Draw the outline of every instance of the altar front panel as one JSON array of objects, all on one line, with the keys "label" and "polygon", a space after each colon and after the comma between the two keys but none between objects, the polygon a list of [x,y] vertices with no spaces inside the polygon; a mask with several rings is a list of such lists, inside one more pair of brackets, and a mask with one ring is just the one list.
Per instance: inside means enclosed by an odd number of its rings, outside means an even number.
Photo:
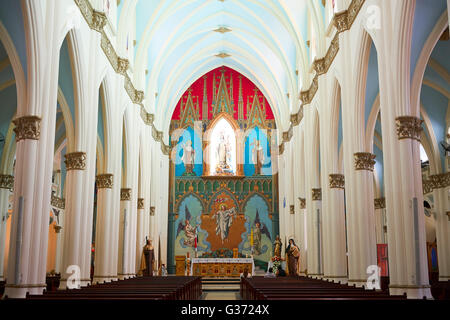
[{"label": "altar front panel", "polygon": [[191,260],[190,275],[196,276],[213,277],[238,277],[242,274],[247,267],[249,274],[254,274],[254,263],[253,259],[249,258],[195,258]]}]

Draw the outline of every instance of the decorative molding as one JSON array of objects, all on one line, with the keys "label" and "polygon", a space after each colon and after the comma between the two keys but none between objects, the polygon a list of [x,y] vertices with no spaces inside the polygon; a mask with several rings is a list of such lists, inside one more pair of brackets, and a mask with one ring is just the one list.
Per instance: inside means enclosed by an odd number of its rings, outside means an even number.
[{"label": "decorative molding", "polygon": [[137,208],[138,210],[143,209],[144,209],[144,198],[138,198],[137,203]]},{"label": "decorative molding", "polygon": [[60,232],[62,228],[63,227],[55,224],[54,223],[53,227],[56,233],[60,233]]},{"label": "decorative molding", "polygon": [[13,120],[12,121],[15,126],[13,130],[16,136],[16,142],[26,139],[39,140],[40,136],[40,128],[41,118],[37,116],[32,115],[28,116],[24,116]]},{"label": "decorative molding", "polygon": [[156,207],[152,206],[150,208],[150,216],[155,216],[155,208]]},{"label": "decorative molding", "polygon": [[385,198],[383,197],[379,198],[374,199],[374,205],[375,209],[382,209],[386,208]]},{"label": "decorative molding", "polygon": [[429,180],[428,180],[432,189],[434,190],[436,189],[445,188],[450,186],[450,172],[446,172],[448,173],[444,173],[432,175],[429,176]]},{"label": "decorative molding", "polygon": [[423,189],[423,193],[424,195],[432,192],[433,190],[433,184],[431,180],[423,180],[422,183]]},{"label": "decorative molding", "polygon": [[[127,59],[119,57],[114,48],[105,31],[103,30],[107,22],[107,17],[103,12],[95,11],[88,0],[74,0],[85,20],[91,29],[95,30],[101,34],[101,47],[115,72],[124,76],[124,87],[128,95],[133,103],[141,106],[141,117],[145,124],[150,126],[156,130],[153,123],[154,115],[146,112],[143,104],[144,96],[144,92],[136,89],[131,80],[126,72],[129,67],[129,62]],[[161,148],[166,156],[170,153],[170,146],[165,145],[163,141],[158,141],[163,145]]]},{"label": "decorative molding", "polygon": [[292,126],[297,126],[300,122],[301,121],[300,112],[299,112],[295,114],[291,114],[290,116],[290,120],[292,124]]},{"label": "decorative molding", "polygon": [[302,100],[303,106],[309,104],[310,104],[316,93],[318,89],[318,77],[317,73],[313,79],[313,80],[309,89],[305,91],[301,91],[300,94],[300,99]]},{"label": "decorative molding", "polygon": [[100,174],[96,176],[96,181],[97,187],[98,189],[107,188],[111,189],[113,186],[113,174]]},{"label": "decorative molding", "polygon": [[359,152],[354,154],[355,166],[355,170],[364,170],[373,171],[376,161],[374,160],[376,156],[373,154],[366,152]]},{"label": "decorative molding", "polygon": [[57,197],[52,194],[51,197],[51,205],[59,209],[65,209],[65,200],[66,199]]},{"label": "decorative molding", "polygon": [[282,133],[283,142],[287,143],[288,142],[292,139],[293,135],[293,128],[292,123],[288,131]]},{"label": "decorative molding", "polygon": [[321,188],[313,188],[312,191],[312,200],[314,201],[318,201],[322,200],[322,195]]},{"label": "decorative molding", "polygon": [[334,15],[332,22],[336,29],[338,33],[340,33],[350,29],[350,27],[348,19],[348,12],[346,9],[345,11],[339,12]]},{"label": "decorative molding", "polygon": [[321,75],[327,73],[339,50],[339,37],[337,33],[334,38],[333,38],[325,56],[323,58],[319,59],[315,59],[314,64],[313,62],[313,67],[317,75]]},{"label": "decorative molding", "polygon": [[295,214],[295,206],[294,205],[290,205],[290,214]]},{"label": "decorative molding", "polygon": [[121,188],[120,191],[120,200],[123,201],[130,201],[131,199],[131,188]]},{"label": "decorative molding", "polygon": [[[317,76],[327,73],[327,72],[339,50],[339,33],[343,32],[350,29],[358,14],[365,1],[366,0],[352,0],[347,10],[335,14],[331,23],[336,27],[337,33],[331,42],[326,54],[324,57],[315,60],[311,68],[315,70],[316,74],[308,90],[302,91],[300,93],[300,99],[304,107],[304,105],[310,104],[318,88]],[[293,124],[294,126],[298,124]]]},{"label": "decorative molding", "polygon": [[397,134],[399,140],[404,139],[414,139],[420,142],[420,135],[422,131],[422,126],[423,120],[413,116],[400,116],[396,118]]},{"label": "decorative molding", "polygon": [[304,198],[300,198],[300,197],[298,198],[300,202],[300,209],[306,209],[306,199]]},{"label": "decorative molding", "polygon": [[72,170],[84,170],[86,166],[86,153],[84,152],[72,152],[74,153],[69,153],[65,155],[65,159],[64,161],[66,165],[66,169],[67,171]]},{"label": "decorative molding", "polygon": [[344,189],[345,187],[345,178],[343,174],[330,174],[329,177],[329,187],[331,188],[340,189]]},{"label": "decorative molding", "polygon": [[14,176],[10,175],[2,174],[0,174],[0,188],[3,189],[8,189],[11,191],[13,190],[14,184]]},{"label": "decorative molding", "polygon": [[282,155],[284,152],[285,147],[284,144],[284,140],[279,146],[279,155]]},{"label": "decorative molding", "polygon": [[129,61],[130,60],[118,57],[117,58],[117,72],[123,75],[125,74],[128,69],[129,65]]}]

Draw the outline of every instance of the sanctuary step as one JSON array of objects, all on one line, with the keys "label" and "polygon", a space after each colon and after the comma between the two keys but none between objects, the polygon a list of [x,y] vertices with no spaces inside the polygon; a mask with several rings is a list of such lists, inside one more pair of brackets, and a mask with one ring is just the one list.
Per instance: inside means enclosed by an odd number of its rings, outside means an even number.
[{"label": "sanctuary step", "polygon": [[204,292],[211,291],[222,291],[239,292],[240,288],[240,279],[235,277],[233,278],[221,278],[213,277],[215,278],[202,277],[202,289]]}]

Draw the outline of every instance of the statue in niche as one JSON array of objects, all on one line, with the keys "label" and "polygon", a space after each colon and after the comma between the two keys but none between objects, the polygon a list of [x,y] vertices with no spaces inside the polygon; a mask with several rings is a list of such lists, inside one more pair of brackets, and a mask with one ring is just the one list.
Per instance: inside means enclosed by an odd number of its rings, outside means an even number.
[{"label": "statue in niche", "polygon": [[252,151],[252,159],[255,166],[255,174],[253,175],[261,175],[261,170],[264,160],[264,151],[261,145],[259,140],[255,140],[251,145],[255,145]]},{"label": "statue in niche", "polygon": [[216,235],[219,235],[223,243],[226,238],[228,237],[229,229],[233,221],[233,217],[237,216],[236,215],[236,208],[231,208],[227,210],[225,205],[221,205],[219,210],[215,213],[214,217],[216,220]]},{"label": "statue in niche", "polygon": [[230,165],[231,161],[231,144],[229,140],[229,135],[225,136],[225,135],[224,131],[220,132],[219,141],[216,152],[217,165],[216,166],[216,173],[219,174],[231,174],[234,172],[233,171]]},{"label": "statue in niche", "polygon": [[183,147],[183,155],[181,158],[184,164],[185,168],[185,173],[182,175],[190,175],[195,176],[195,174],[193,170],[194,169],[195,151],[193,147],[192,146],[192,141],[188,140],[186,144]]}]

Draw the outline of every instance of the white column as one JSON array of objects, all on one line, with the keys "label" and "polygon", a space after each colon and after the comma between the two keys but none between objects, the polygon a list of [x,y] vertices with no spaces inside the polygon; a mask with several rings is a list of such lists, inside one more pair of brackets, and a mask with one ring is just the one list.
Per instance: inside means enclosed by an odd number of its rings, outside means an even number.
[{"label": "white column", "polygon": [[379,244],[384,244],[386,243],[385,230],[385,198],[376,198],[374,201],[375,209],[376,231],[376,243]]},{"label": "white column", "polygon": [[130,235],[129,237],[131,226],[130,228],[131,198],[131,188],[122,188],[120,197],[121,201],[120,206],[120,217],[119,240],[119,244],[118,277],[120,280],[127,279],[132,275],[131,270],[129,270],[130,248]]},{"label": "white column", "polygon": [[56,254],[55,259],[55,272],[58,273],[62,274],[62,260],[63,256],[64,238],[64,227],[65,213],[65,209],[61,211],[59,217],[59,228],[56,230],[57,234]]},{"label": "white column", "polygon": [[324,261],[324,270],[327,263],[328,265],[324,277],[332,280],[336,282],[346,283],[348,278],[347,273],[346,239],[344,201],[344,175],[340,174],[329,174],[329,181],[327,198],[328,202],[327,207],[327,221],[323,222],[328,225],[327,231],[329,234],[329,240],[327,244],[329,249],[328,256],[329,262]]},{"label": "white column", "polygon": [[84,232],[82,229],[84,228],[83,219],[87,212],[83,212],[82,204],[85,199],[83,198],[84,178],[83,180],[86,163],[86,154],[83,152],[73,152],[65,155],[66,159],[65,161],[67,170],[66,177],[66,201],[64,233],[64,239],[63,260],[61,274],[60,289],[67,289],[67,281],[70,274],[66,273],[70,265],[80,269],[80,277],[82,277],[82,270],[84,266],[82,262],[83,249],[82,244],[82,239]]},{"label": "white column", "polygon": [[306,181],[305,186],[307,237],[307,273],[315,278],[319,278],[323,276],[322,262],[321,233],[321,193],[319,177],[319,146],[318,127],[317,110],[311,105],[307,105],[303,107],[304,112],[305,132],[305,179]]},{"label": "white column", "polygon": [[[371,265],[377,265],[376,252],[375,221],[374,217],[373,188],[373,169],[375,156],[366,152],[354,153],[354,159],[353,168],[354,172],[353,179],[353,191],[347,202],[353,202],[352,209],[347,211],[348,226],[349,260],[349,276],[348,283],[360,286],[365,286],[367,281],[367,268]],[[357,242],[351,244],[351,241]]]},{"label": "white column", "polygon": [[95,262],[93,283],[97,283],[110,282],[114,277],[114,275],[110,274],[108,257],[111,252],[112,245],[111,240],[112,225],[113,219],[112,212],[113,196],[112,198],[113,174],[99,174],[96,179],[98,191],[97,196],[97,214],[95,242]]},{"label": "white column", "polygon": [[436,230],[438,263],[439,275],[439,281],[450,281],[450,221],[448,197],[449,191],[449,186],[444,187],[445,183],[445,175],[448,179],[449,172],[444,174],[434,175],[430,177],[432,181],[436,181],[435,185],[442,187],[433,190],[433,194],[436,211]]},{"label": "white column", "polygon": [[137,229],[136,233],[135,258],[135,274],[139,274],[140,270],[141,260],[142,249],[145,244],[146,233],[145,235],[145,202],[144,198],[138,198],[137,211]]}]

